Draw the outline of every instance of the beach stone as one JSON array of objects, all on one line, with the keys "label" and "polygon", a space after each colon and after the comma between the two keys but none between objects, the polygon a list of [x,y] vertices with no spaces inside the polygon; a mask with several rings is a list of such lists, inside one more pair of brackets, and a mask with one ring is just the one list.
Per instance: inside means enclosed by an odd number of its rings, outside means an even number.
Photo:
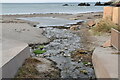
[{"label": "beach stone", "polygon": [[79,30],[81,28],[77,25],[74,25],[70,27],[70,30]]},{"label": "beach stone", "polygon": [[109,40],[105,42],[102,46],[102,47],[107,48],[105,47],[110,47],[111,45],[111,40]]},{"label": "beach stone", "polygon": [[78,18],[69,18],[69,20],[78,20]]},{"label": "beach stone", "polygon": [[97,23],[93,20],[91,20],[87,22],[87,25],[90,27],[92,27]]}]

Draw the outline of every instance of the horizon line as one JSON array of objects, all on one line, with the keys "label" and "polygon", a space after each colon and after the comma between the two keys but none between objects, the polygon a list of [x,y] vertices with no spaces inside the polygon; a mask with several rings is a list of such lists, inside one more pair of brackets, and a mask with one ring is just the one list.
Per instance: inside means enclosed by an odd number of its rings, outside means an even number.
[{"label": "horizon line", "polygon": [[[78,3],[83,2],[84,3],[83,1],[79,1],[81,2],[0,2],[1,3]],[[90,1],[93,2],[100,2],[98,1]],[[85,1],[86,4],[86,2],[90,3],[87,1]],[[106,1],[104,1],[104,2],[108,2]],[[102,1],[102,2],[103,2],[103,1]]]}]

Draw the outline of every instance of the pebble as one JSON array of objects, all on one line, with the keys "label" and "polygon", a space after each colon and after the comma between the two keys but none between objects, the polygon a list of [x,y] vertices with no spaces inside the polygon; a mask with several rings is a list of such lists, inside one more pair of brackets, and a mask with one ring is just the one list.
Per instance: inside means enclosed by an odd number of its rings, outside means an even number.
[{"label": "pebble", "polygon": [[[45,50],[48,52],[45,52],[44,57],[45,57],[54,61],[57,63],[57,67],[61,69],[61,78],[76,78],[80,77],[80,78],[82,77],[89,78],[89,76],[92,77],[94,76],[93,68],[92,70],[88,68],[90,68],[91,67],[87,67],[82,64],[81,61],[84,58],[82,58],[77,62],[74,61],[71,57],[71,52],[81,47],[80,41],[80,37],[73,33],[69,30],[64,29],[50,28],[45,28],[44,31],[46,32],[42,33],[47,37],[53,40],[53,41],[46,45],[45,48]],[[85,73],[84,75],[85,71],[83,74],[80,72],[81,69],[82,71],[85,66],[87,68],[85,69],[86,71],[89,70],[91,71],[87,71],[91,73],[90,75],[89,73],[87,77]]]}]

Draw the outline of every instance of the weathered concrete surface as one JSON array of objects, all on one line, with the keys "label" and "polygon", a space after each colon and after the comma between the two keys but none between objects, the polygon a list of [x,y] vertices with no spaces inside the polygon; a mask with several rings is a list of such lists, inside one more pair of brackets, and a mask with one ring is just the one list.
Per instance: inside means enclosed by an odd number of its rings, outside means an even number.
[{"label": "weathered concrete surface", "polygon": [[7,38],[16,40],[30,44],[35,44],[39,43],[42,44],[48,42],[48,39],[44,36],[42,35],[43,31],[43,30],[39,28],[35,28],[31,26],[26,23],[2,23],[2,32],[4,37]]},{"label": "weathered concrete surface", "polygon": [[111,54],[115,52],[115,50],[110,48],[97,47],[93,53],[92,61],[94,66],[95,72],[97,78],[118,78],[118,66],[119,68],[118,63],[118,55],[116,54]]},{"label": "weathered concrete surface", "polygon": [[120,50],[120,32],[115,29],[111,29],[111,42],[112,46],[116,48],[119,52]]},{"label": "weathered concrete surface", "polygon": [[112,21],[116,24],[120,25],[120,7],[118,7],[106,6],[108,7],[104,7],[104,13],[103,17],[104,19],[108,19]]},{"label": "weathered concrete surface", "polygon": [[0,68],[2,68],[2,77],[5,78],[14,78],[15,75],[19,67],[22,66],[23,63],[26,58],[30,57],[30,51],[28,45],[28,44],[21,42],[9,39],[3,38],[2,41],[2,56],[0,58],[2,58],[2,66]]},{"label": "weathered concrete surface", "polygon": [[112,46],[111,45],[111,40],[108,40],[102,45],[104,48]]},{"label": "weathered concrete surface", "polygon": [[[2,23],[0,23],[0,55],[1,57],[2,55]],[[0,58],[0,80],[2,79],[2,70],[1,68],[2,64],[2,60],[0,56]],[[1,17],[0,16],[0,18],[1,18]]]},{"label": "weathered concrete surface", "polygon": [[104,7],[104,11],[103,15],[104,13],[103,17],[104,19],[108,19],[112,20],[113,14],[113,7],[107,6],[108,7]]},{"label": "weathered concrete surface", "polygon": [[114,7],[113,10],[113,19],[112,20],[115,24],[119,24],[120,26],[120,7]]}]

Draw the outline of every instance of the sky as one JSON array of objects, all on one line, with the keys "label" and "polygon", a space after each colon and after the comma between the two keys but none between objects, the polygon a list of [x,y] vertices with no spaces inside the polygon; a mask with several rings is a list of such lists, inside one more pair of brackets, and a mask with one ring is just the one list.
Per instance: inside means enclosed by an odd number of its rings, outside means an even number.
[{"label": "sky", "polygon": [[56,2],[97,2],[98,1],[105,2],[109,0],[2,0],[1,3],[42,3],[51,2],[49,3]]}]

